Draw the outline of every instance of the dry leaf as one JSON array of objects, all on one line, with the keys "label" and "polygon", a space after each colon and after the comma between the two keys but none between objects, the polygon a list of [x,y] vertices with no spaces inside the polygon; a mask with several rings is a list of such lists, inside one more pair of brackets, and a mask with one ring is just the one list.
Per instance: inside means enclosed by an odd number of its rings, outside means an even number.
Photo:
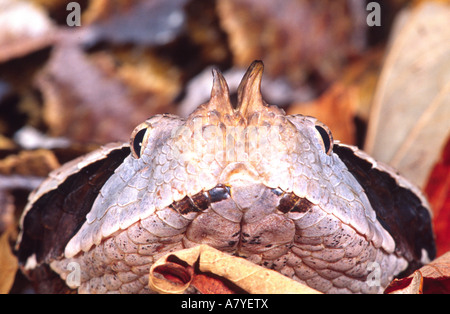
[{"label": "dry leaf", "polygon": [[351,63],[344,71],[336,84],[340,84],[348,88],[353,89],[356,94],[357,101],[356,116],[365,123],[369,120],[370,110],[381,69],[385,51],[385,48],[378,47],[369,51],[368,51],[361,57]]},{"label": "dry leaf", "polygon": [[0,3],[0,63],[11,59],[21,57],[29,53],[43,48],[52,44],[55,39],[54,34],[54,26],[48,18],[43,10],[29,2],[25,1],[3,0]]},{"label": "dry leaf", "polygon": [[[315,290],[301,284],[275,271],[264,268],[242,258],[229,255],[206,245],[200,245],[192,248],[170,253],[163,257],[153,264],[150,270],[149,283],[150,288],[160,293],[185,293],[194,281],[199,291],[206,291],[213,285],[219,286],[219,289],[230,289],[229,284],[230,283],[251,294],[260,293],[272,294],[295,293],[320,293]],[[202,288],[203,282],[196,278],[195,273],[195,267],[206,277],[207,289]],[[210,278],[214,278],[212,284]]]},{"label": "dry leaf", "polygon": [[441,151],[450,133],[450,57],[450,30],[447,25],[450,18],[450,3],[425,2],[402,14],[397,22],[397,31],[394,35],[380,79],[375,98],[365,146],[365,150],[379,160],[385,162],[398,169],[403,175],[423,188],[432,167],[439,157]]},{"label": "dry leaf", "polygon": [[[345,70],[336,82],[332,86],[328,88],[322,96],[315,100],[307,103],[297,102],[289,108],[288,114],[297,114],[310,115],[315,117],[329,126],[335,139],[348,144],[361,145],[365,134],[364,130],[367,122],[372,101],[380,71],[384,49],[377,48],[367,52],[364,56],[352,62]],[[360,122],[358,126],[356,120]]]},{"label": "dry leaf", "polygon": [[294,105],[288,110],[287,114],[299,114],[312,116],[317,118],[328,126],[332,132],[333,138],[347,144],[355,144],[355,129],[354,120],[358,106],[358,99],[357,90],[354,88],[342,85],[341,83],[337,83],[318,99],[313,102],[302,104],[302,103]]},{"label": "dry leaf", "polygon": [[399,280],[401,281],[394,280],[394,282],[386,289],[386,293],[393,294],[423,294],[423,279],[422,275],[420,271],[416,271],[410,276],[405,279]]},{"label": "dry leaf", "polygon": [[[133,108],[127,102],[125,87],[116,80],[109,77],[88,60],[86,55],[75,44],[59,44],[53,52],[51,58],[44,71],[37,77],[37,82],[44,95],[44,118],[49,127],[52,136],[65,136],[78,141],[96,142],[113,141],[119,139],[125,139],[125,134],[129,134],[131,127],[129,120]],[[122,116],[123,123],[117,123],[121,120],[117,116]]]},{"label": "dry leaf", "polygon": [[15,148],[16,148],[16,146],[14,142],[1,134],[0,135],[0,150],[11,150]]},{"label": "dry leaf", "polygon": [[217,16],[216,1],[204,1],[200,0],[194,1],[191,0],[185,5],[187,34],[192,42],[199,50],[195,59],[195,63],[204,64],[203,68],[207,65],[211,65],[213,64],[219,67],[228,63],[231,58],[231,53],[228,44],[228,37],[219,25],[219,17]]},{"label": "dry leaf", "polygon": [[442,294],[450,294],[450,251],[444,255],[429,264],[424,266],[408,277],[395,280],[391,283],[385,291],[385,293],[395,293],[418,294],[431,294],[435,293]]},{"label": "dry leaf", "polygon": [[[13,226],[14,226],[14,209],[13,198],[6,190],[2,190],[0,186],[0,236],[8,229]],[[1,181],[0,184],[1,186]]]},{"label": "dry leaf", "polygon": [[449,139],[443,153],[440,161],[435,166],[429,178],[425,191],[434,214],[433,220],[434,224],[434,229],[436,238],[437,256],[439,256],[450,250],[450,171],[450,139]]},{"label": "dry leaf", "polygon": [[166,110],[166,106],[177,96],[181,89],[181,74],[178,68],[166,61],[161,59],[149,50],[143,50],[138,52],[133,49],[125,49],[112,52],[103,52],[92,55],[92,59],[103,65],[103,69],[115,74],[115,76],[129,88],[130,92],[130,101],[138,102],[149,111],[153,112]]},{"label": "dry leaf", "polygon": [[117,44],[134,44],[146,46],[164,45],[175,39],[183,30],[185,19],[183,7],[188,0],[184,0],[122,1],[109,1],[97,0],[91,2],[89,7],[83,16],[83,23],[89,24],[89,40],[91,44],[94,42],[107,42]]},{"label": "dry leaf", "polygon": [[9,292],[14,282],[15,276],[18,269],[18,263],[17,259],[12,252],[10,244],[10,239],[16,231],[12,228],[0,235],[0,294],[5,294]]},{"label": "dry leaf", "polygon": [[[175,261],[171,262],[167,261],[165,264],[155,267],[153,274],[158,277],[163,278],[171,283],[175,289],[172,293],[179,293],[179,290],[174,287],[183,287],[180,291],[186,293],[191,285],[193,287],[199,292],[203,294],[234,294],[241,291],[241,289],[237,288],[231,283],[225,279],[210,273],[204,273],[199,271],[195,266],[191,266],[181,261]],[[171,287],[159,291],[167,294]],[[168,260],[174,259],[173,256],[169,256]]]},{"label": "dry leaf", "polygon": [[[75,43],[67,42],[60,42],[54,49],[51,59],[42,73],[38,76],[37,81],[43,93],[45,104],[44,117],[53,136],[65,136],[77,141],[103,143],[114,141],[128,141],[131,131],[147,117],[163,110],[164,105],[147,92],[145,102],[133,93],[133,88],[125,84],[108,66],[111,62],[107,59],[103,59],[97,55],[94,62]],[[150,106],[144,105],[151,101]]]},{"label": "dry leaf", "polygon": [[264,61],[267,74],[273,77],[284,77],[297,86],[305,82],[311,74],[328,83],[336,78],[345,62],[350,55],[360,53],[365,46],[365,38],[367,27],[365,20],[366,13],[364,3],[360,1],[334,1],[292,0],[288,1],[254,0],[223,0],[216,2],[222,27],[228,35],[235,65],[245,67],[257,58]]},{"label": "dry leaf", "polygon": [[16,155],[11,155],[0,161],[0,174],[8,175],[17,174],[28,176],[46,177],[48,173],[60,167],[60,164],[57,159],[53,152],[47,150],[43,150],[27,151],[23,151]]}]

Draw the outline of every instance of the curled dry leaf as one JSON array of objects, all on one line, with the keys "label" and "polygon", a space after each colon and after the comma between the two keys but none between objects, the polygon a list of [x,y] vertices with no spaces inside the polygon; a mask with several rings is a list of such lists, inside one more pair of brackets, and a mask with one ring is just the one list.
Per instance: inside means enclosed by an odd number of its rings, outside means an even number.
[{"label": "curled dry leaf", "polygon": [[450,30],[447,25],[450,18],[450,3],[425,2],[400,15],[397,21],[397,30],[392,37],[389,50],[378,85],[374,100],[372,113],[365,145],[365,150],[375,158],[397,168],[403,175],[423,188],[427,178],[433,166],[438,159],[450,133],[450,61],[448,57],[450,53]]},{"label": "curled dry leaf", "polygon": [[302,293],[306,294],[319,293],[315,290],[301,284],[275,271],[264,268],[244,259],[226,254],[207,245],[200,245],[192,248],[170,253],[158,260],[150,269],[149,282],[149,288],[160,293],[186,293],[191,285],[201,292],[206,293],[229,293],[245,291],[252,294],[259,293],[273,294],[280,293]]},{"label": "curled dry leaf", "polygon": [[395,279],[385,291],[385,293],[408,294],[430,294],[434,293],[443,294],[450,294],[450,251],[436,260],[416,271],[408,277],[396,280]]}]

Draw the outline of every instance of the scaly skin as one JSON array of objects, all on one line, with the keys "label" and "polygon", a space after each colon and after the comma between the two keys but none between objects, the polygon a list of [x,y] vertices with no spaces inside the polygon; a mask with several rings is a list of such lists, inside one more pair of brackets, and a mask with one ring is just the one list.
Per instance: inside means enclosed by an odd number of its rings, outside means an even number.
[{"label": "scaly skin", "polygon": [[[131,142],[132,152],[115,171],[102,188],[81,228],[65,247],[64,256],[51,262],[51,268],[81,293],[98,293],[113,292],[130,293],[151,292],[147,286],[149,267],[160,257],[169,252],[202,244],[206,244],[228,253],[244,257],[260,265],[276,270],[325,293],[381,293],[394,276],[407,268],[409,262],[397,251],[394,239],[380,223],[363,188],[332,149],[333,142],[330,131],[315,119],[299,115],[288,116],[278,107],[266,105],[261,96],[260,87],[263,65],[255,61],[244,78],[238,92],[238,105],[235,110],[230,103],[227,84],[219,72],[214,70],[214,83],[210,101],[200,107],[185,120],[171,115],[159,115],[149,119],[134,131]],[[80,266],[81,282],[74,281],[71,275],[73,262]]]}]

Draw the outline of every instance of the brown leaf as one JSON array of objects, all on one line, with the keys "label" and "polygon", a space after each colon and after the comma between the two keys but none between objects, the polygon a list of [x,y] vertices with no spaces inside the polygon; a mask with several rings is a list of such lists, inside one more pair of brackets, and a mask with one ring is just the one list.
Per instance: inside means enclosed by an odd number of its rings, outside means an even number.
[{"label": "brown leaf", "polygon": [[13,198],[7,191],[0,188],[0,237],[7,230],[12,227],[14,227],[14,209]]},{"label": "brown leaf", "polygon": [[229,255],[206,245],[200,245],[195,247],[167,254],[151,266],[149,278],[149,288],[160,293],[184,293],[189,292],[188,288],[192,285],[199,291],[206,293],[227,293],[239,291],[236,287],[240,288],[240,292],[245,291],[249,293],[265,293],[269,294],[282,293],[318,293],[317,291],[301,284],[275,271],[264,268],[242,258]]},{"label": "brown leaf", "polygon": [[343,65],[349,56],[361,52],[365,45],[365,34],[367,27],[365,20],[366,13],[363,2],[296,0],[282,1],[260,0],[222,0],[217,3],[221,25],[228,35],[235,65],[245,67],[257,58],[264,61],[268,75],[274,77],[282,76],[297,86],[305,82],[310,75],[316,75],[322,80],[328,83],[337,77]]},{"label": "brown leaf", "polygon": [[381,47],[377,47],[368,51],[361,57],[349,64],[344,71],[336,84],[340,84],[347,88],[353,89],[356,94],[357,101],[356,102],[357,107],[355,113],[365,124],[369,120],[370,110],[381,69],[385,51],[385,48]]},{"label": "brown leaf", "polygon": [[[102,143],[114,141],[127,141],[133,128],[147,117],[163,110],[165,104],[162,104],[148,92],[144,94],[134,94],[133,88],[125,83],[114,71],[108,59],[98,55],[93,60],[87,56],[76,43],[62,42],[55,47],[50,60],[45,69],[37,78],[37,82],[43,93],[45,102],[44,117],[53,136],[65,136],[77,141]],[[145,98],[144,102],[141,98]]]},{"label": "brown leaf", "polygon": [[410,276],[406,278],[399,280],[395,279],[385,291],[385,293],[390,294],[423,294],[423,279],[422,275],[418,270]]},{"label": "brown leaf", "polygon": [[11,155],[4,159],[0,161],[0,174],[9,175],[14,174],[18,175],[31,176],[43,177],[47,176],[49,172],[61,166],[53,152],[46,150],[40,149],[42,150],[28,151],[23,151],[16,155]]},{"label": "brown leaf", "polygon": [[335,83],[325,91],[323,95],[317,99],[308,103],[297,102],[289,108],[288,114],[297,114],[310,115],[315,117],[329,126],[335,139],[345,143],[361,146],[365,135],[365,127],[369,117],[370,108],[381,68],[384,49],[380,48],[376,48],[369,51],[363,56],[354,61],[348,65]]},{"label": "brown leaf", "polygon": [[430,172],[450,134],[450,58],[450,32],[447,24],[450,19],[450,3],[425,2],[403,13],[398,17],[396,30],[391,39],[390,47],[379,82],[375,97],[365,145],[365,150],[375,158],[397,168],[403,175],[423,188]]},{"label": "brown leaf", "polygon": [[153,272],[155,276],[161,277],[175,285],[178,285],[183,288],[189,285],[197,289],[201,294],[233,294],[241,291],[237,289],[225,279],[210,273],[201,272],[197,267],[189,265],[181,261],[176,261],[171,255],[167,260],[175,260],[171,262],[167,261],[166,263],[155,268]]},{"label": "brown leaf", "polygon": [[301,103],[294,105],[288,110],[287,114],[301,114],[315,117],[328,126],[332,132],[334,139],[338,140],[347,144],[354,144],[356,140],[355,137],[355,129],[354,120],[358,103],[357,92],[355,88],[345,86],[340,83],[337,83],[330,88],[327,92],[314,102],[307,103],[303,104]]},{"label": "brown leaf", "polygon": [[391,283],[385,291],[385,293],[395,293],[418,294],[432,294],[436,293],[441,294],[450,294],[450,251],[444,255],[418,270],[408,277],[395,280]]},{"label": "brown leaf", "polygon": [[7,150],[14,149],[16,147],[14,142],[1,134],[0,135],[0,150]]},{"label": "brown leaf", "polygon": [[246,292],[224,278],[215,275],[210,273],[206,273],[198,272],[192,281],[191,285],[198,290],[201,294],[241,294]]},{"label": "brown leaf", "polygon": [[29,2],[21,1],[6,0],[1,3],[0,18],[0,63],[12,59],[21,57],[31,52],[39,50],[52,44],[55,39],[55,29],[43,10]]},{"label": "brown leaf", "polygon": [[18,263],[17,259],[12,252],[10,242],[11,236],[12,238],[15,232],[16,232],[14,228],[12,228],[0,235],[0,294],[5,294],[9,292],[14,282],[15,275],[18,269]]}]

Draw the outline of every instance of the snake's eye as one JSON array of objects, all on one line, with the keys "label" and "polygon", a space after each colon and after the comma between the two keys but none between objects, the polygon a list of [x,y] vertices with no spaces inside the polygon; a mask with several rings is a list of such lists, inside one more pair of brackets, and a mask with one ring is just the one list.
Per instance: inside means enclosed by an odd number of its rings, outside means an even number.
[{"label": "snake's eye", "polygon": [[151,125],[147,122],[145,122],[136,127],[132,134],[130,141],[130,145],[132,153],[135,158],[140,158],[145,148],[145,144],[147,140],[149,131],[151,129]]},{"label": "snake's eye", "polygon": [[325,153],[328,155],[330,155],[332,151],[333,147],[333,139],[332,134],[328,127],[321,123],[317,121],[315,127],[317,134],[318,132],[318,137],[323,148]]}]

